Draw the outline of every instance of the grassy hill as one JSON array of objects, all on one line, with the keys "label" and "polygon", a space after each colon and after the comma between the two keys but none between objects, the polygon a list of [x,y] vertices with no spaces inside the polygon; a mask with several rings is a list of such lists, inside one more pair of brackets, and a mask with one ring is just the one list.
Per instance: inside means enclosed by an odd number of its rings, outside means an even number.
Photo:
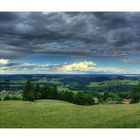
[{"label": "grassy hill", "polygon": [[3,128],[121,128],[140,128],[140,104],[122,105],[118,104],[114,105],[101,105],[83,106],[77,105],[70,103],[62,101],[54,100],[39,100],[35,102],[13,101],[0,101],[0,127]]}]

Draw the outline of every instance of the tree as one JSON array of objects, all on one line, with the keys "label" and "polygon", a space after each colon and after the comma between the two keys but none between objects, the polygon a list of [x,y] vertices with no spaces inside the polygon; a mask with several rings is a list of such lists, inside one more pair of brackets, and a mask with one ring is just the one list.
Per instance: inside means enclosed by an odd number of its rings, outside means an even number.
[{"label": "tree", "polygon": [[38,82],[34,88],[34,95],[35,99],[40,99],[41,97],[41,92],[40,94],[41,90],[39,83]]},{"label": "tree", "polygon": [[138,103],[140,100],[140,82],[139,84],[135,86],[131,95],[130,95],[133,100],[132,99],[132,103]]},{"label": "tree", "polygon": [[106,102],[109,97],[109,93],[105,92],[103,98],[104,102],[105,100]]},{"label": "tree", "polygon": [[45,85],[46,86],[41,87],[40,91],[41,95],[41,98],[44,99],[48,99],[49,97],[50,88],[49,87]]},{"label": "tree", "polygon": [[46,99],[58,99],[58,93],[57,86],[55,86],[51,87],[45,86],[41,88],[41,98]]},{"label": "tree", "polygon": [[[103,98],[104,96],[104,100],[105,102],[108,101],[120,101],[121,100],[121,96],[120,95],[122,94],[119,94],[115,93],[117,94],[111,93],[109,93],[105,92]],[[123,98],[122,97],[122,99],[123,99]]]},{"label": "tree", "polygon": [[53,99],[57,99],[58,97],[58,90],[56,85],[55,84],[51,90],[52,97]]},{"label": "tree", "polygon": [[34,93],[33,86],[30,80],[27,80],[26,85],[25,83],[25,87],[23,93],[23,100],[29,101],[33,101],[35,98],[34,97]]},{"label": "tree", "polygon": [[60,93],[60,97],[61,99],[66,101],[73,102],[74,101],[73,96],[73,92],[69,91],[65,90],[67,91],[61,91]]}]

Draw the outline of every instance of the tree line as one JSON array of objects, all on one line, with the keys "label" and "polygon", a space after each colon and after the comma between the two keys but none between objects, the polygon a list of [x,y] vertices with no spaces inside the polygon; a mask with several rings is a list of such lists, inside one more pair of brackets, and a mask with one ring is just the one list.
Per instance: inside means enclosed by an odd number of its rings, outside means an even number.
[{"label": "tree line", "polygon": [[131,99],[131,103],[138,103],[140,100],[140,84],[136,85],[133,90],[133,92],[129,93],[117,93],[119,94],[110,93],[106,92],[102,94],[100,93],[94,93],[79,92],[75,93],[71,91],[65,90],[64,92],[63,90],[61,91],[58,90],[56,85],[52,86],[43,85],[45,86],[43,86],[38,83],[35,85],[32,84],[30,80],[28,80],[25,85],[23,93],[23,100],[28,101],[33,101],[39,99],[56,99],[68,101],[76,104],[85,105],[90,105],[107,102],[107,101],[111,100],[112,101],[118,101],[118,103],[122,103],[120,102],[124,99]]},{"label": "tree line", "polygon": [[94,94],[87,93],[85,94],[82,92],[75,93],[71,91],[58,91],[57,86],[55,85],[51,87],[46,85],[44,86],[39,85],[39,83],[34,86],[33,85],[30,80],[28,80],[25,85],[25,87],[23,93],[23,100],[28,101],[33,101],[39,99],[56,99],[68,101],[76,104],[85,105],[91,105],[96,104],[98,103],[97,99],[92,95]]}]

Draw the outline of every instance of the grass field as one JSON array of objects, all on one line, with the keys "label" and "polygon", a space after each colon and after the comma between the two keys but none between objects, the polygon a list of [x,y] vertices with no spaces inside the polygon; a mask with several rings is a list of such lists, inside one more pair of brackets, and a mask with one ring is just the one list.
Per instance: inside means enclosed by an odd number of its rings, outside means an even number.
[{"label": "grass field", "polygon": [[134,85],[132,86],[139,84],[139,81],[137,80],[120,80],[116,79],[118,80],[108,80],[101,82],[92,82],[88,85],[87,86],[91,88],[95,88],[94,87],[96,88],[101,87],[105,87],[113,85],[122,85],[120,84],[125,85]]},{"label": "grass field", "polygon": [[3,128],[140,128],[140,104],[122,105],[117,104],[115,105],[101,105],[83,106],[77,105],[70,103],[62,101],[54,100],[39,100],[35,102],[13,101],[0,101],[0,127]]}]

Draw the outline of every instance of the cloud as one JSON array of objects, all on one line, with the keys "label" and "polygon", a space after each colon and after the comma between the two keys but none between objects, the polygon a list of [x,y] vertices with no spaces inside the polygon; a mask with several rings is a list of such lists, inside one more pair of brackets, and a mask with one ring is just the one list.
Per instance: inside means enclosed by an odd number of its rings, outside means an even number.
[{"label": "cloud", "polygon": [[5,65],[9,63],[9,59],[0,59],[0,65]]},{"label": "cloud", "polygon": [[49,55],[58,55],[88,57],[115,57],[121,59],[127,57],[131,59],[130,55],[132,54],[139,53],[140,58],[140,49],[139,45],[140,43],[140,12],[63,12],[46,12],[48,13],[34,12],[29,13],[27,12],[0,12],[0,57],[7,59],[11,59],[29,56],[38,54]]},{"label": "cloud", "polygon": [[13,63],[7,63],[9,64],[2,66],[4,67],[0,67],[0,71],[5,71],[5,73],[11,71],[13,73],[21,72],[24,73],[41,73],[39,72],[48,73],[80,73],[97,73],[95,72],[102,73],[122,73],[125,71],[123,70],[118,68],[112,67],[100,67],[94,62],[88,61],[84,61],[82,62],[69,63],[57,64],[43,64],[37,65],[39,64],[23,63],[17,63],[19,62]]},{"label": "cloud", "polygon": [[83,61],[85,62],[80,62],[68,64],[65,64],[58,69],[59,71],[66,72],[77,72],[75,71],[80,72],[85,72],[93,70],[95,67],[96,69],[96,63],[88,61]]},{"label": "cloud", "polygon": [[90,73],[88,72],[93,73],[91,72],[95,73],[94,72],[113,73],[118,73],[123,72],[123,70],[118,68],[110,67],[102,67],[96,66],[98,65],[94,62],[88,61],[83,61],[85,62],[80,62],[68,64],[65,64],[59,68],[58,69],[59,71],[64,72],[81,72]]}]

